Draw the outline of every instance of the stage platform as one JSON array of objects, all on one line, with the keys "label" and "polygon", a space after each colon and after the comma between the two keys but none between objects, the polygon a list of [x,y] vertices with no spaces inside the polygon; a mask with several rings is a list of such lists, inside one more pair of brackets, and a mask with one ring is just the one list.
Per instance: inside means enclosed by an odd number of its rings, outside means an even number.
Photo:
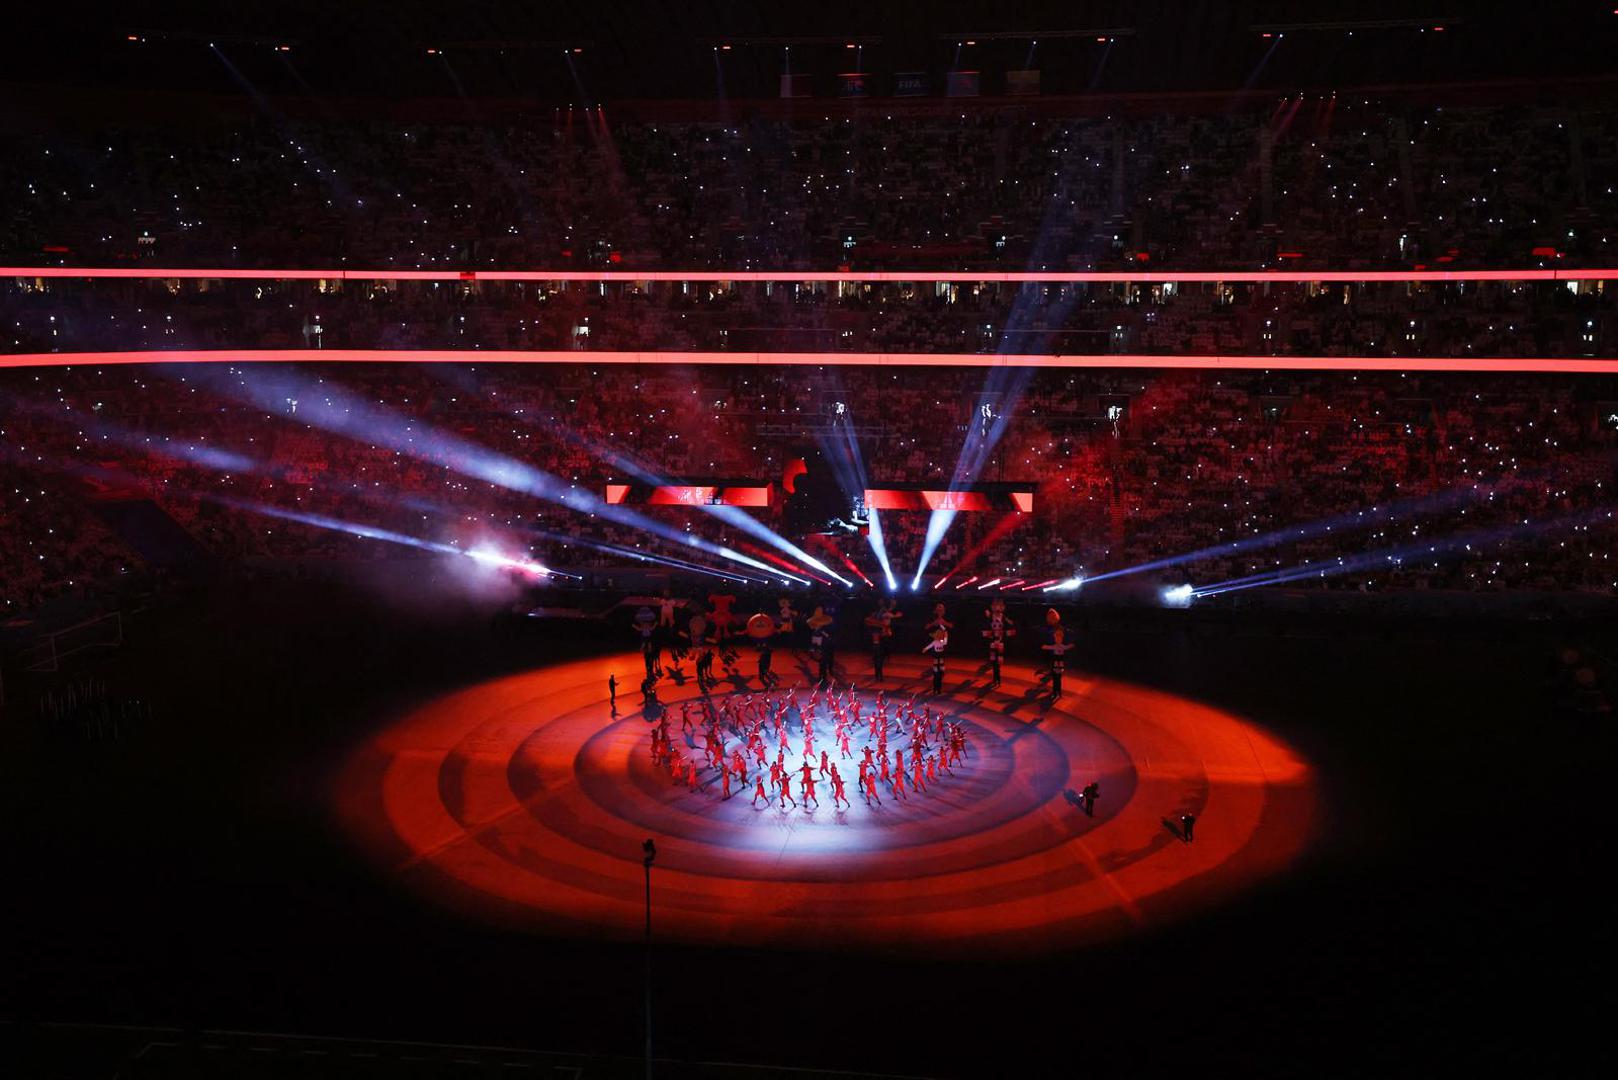
[{"label": "stage platform", "polygon": [[[822,704],[817,743],[843,764],[852,806],[833,809],[830,786],[821,784],[819,807],[750,804],[751,784],[722,799],[719,772],[705,769],[696,791],[652,765],[649,734],[659,709],[668,709],[677,741],[681,705],[701,695],[693,678],[660,681],[656,701],[642,705],[639,653],[572,661],[484,682],[438,698],[379,731],[342,768],[334,796],[341,819],[364,852],[424,897],[505,926],[629,941],[644,933],[643,839],[655,839],[658,855],[652,871],[653,931],[660,941],[814,949],[841,947],[1005,956],[1116,938],[1220,902],[1288,868],[1311,842],[1317,801],[1311,766],[1295,749],[1243,717],[1165,692],[1071,670],[1056,700],[1033,667],[1008,664],[998,690],[972,660],[953,661],[941,696],[932,696],[922,657],[893,657],[876,685],[866,656],[843,656],[840,671],[871,713],[877,690],[957,719],[968,732],[968,757],[953,773],[900,801],[882,784],[880,807],[855,792],[854,761],[839,757]],[[711,695],[761,694],[749,649]],[[808,666],[780,652],[776,698],[795,685],[800,703],[810,694]],[[1091,781],[1100,784],[1093,814],[1085,814],[1078,793]],[[1197,816],[1193,842],[1183,841],[1177,823],[1186,811]],[[617,712],[608,704],[608,675],[618,677]],[[789,765],[798,764],[801,729],[794,726]]]}]

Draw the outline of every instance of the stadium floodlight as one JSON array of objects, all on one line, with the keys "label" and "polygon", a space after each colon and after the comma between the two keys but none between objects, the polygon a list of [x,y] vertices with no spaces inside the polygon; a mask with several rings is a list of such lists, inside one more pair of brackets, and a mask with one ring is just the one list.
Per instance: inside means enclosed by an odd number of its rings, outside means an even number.
[{"label": "stadium floodlight", "polygon": [[227,496],[203,493],[202,498],[246,512],[301,524],[320,529],[446,555],[467,558],[486,566],[512,570],[536,577],[550,577],[554,571],[537,562],[503,554],[488,543],[472,549],[464,549],[454,545],[425,539],[378,526],[331,516],[291,510],[269,504]]},{"label": "stadium floodlight", "polygon": [[[599,518],[639,530],[659,538],[807,585],[809,580],[776,569],[763,562],[623,507],[606,503],[600,496],[543,470],[470,441],[404,417],[321,380],[277,368],[248,370],[229,366],[189,369],[188,374],[209,390],[275,411],[290,397],[300,398],[299,422],[374,446],[384,446],[401,454],[506,489],[547,501],[593,518]],[[818,561],[807,557],[800,560],[821,570]]]}]

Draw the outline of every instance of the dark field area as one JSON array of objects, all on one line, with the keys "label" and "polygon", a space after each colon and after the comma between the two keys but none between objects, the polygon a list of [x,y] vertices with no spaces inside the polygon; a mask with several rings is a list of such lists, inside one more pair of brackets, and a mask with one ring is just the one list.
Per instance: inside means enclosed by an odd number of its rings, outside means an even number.
[{"label": "dark field area", "polygon": [[[1491,1064],[1565,1075],[1591,1070],[1611,935],[1600,871],[1613,734],[1557,711],[1547,681],[1561,643],[1605,647],[1600,628],[1549,624],[1406,622],[1173,612],[1080,613],[1076,669],[1104,673],[1217,703],[1272,728],[1315,762],[1323,791],[1322,833],[1303,865],[1201,917],[1103,947],[1006,964],[842,951],[836,941],[804,941],[802,952],[658,949],[654,957],[657,1054],[684,1062],[730,1061],[931,1076],[1138,1074],[1193,1068],[1294,1073],[1254,1063],[1317,1060],[1322,1071],[1404,1073]],[[31,714],[39,684],[8,685],[3,795],[10,865],[3,897],[5,969],[0,998],[11,1075],[106,1075],[142,1034],[35,1027],[34,1021],[157,1026],[183,1045],[202,1028],[499,1046],[626,1058],[591,1061],[589,1075],[635,1075],[641,1046],[642,952],[580,939],[558,940],[474,923],[416,898],[371,866],[336,827],[329,803],[334,770],[357,740],[434,692],[624,642],[610,626],[497,626],[475,611],[405,616],[323,586],[226,586],[134,617],[125,648],[93,666],[119,692],[150,701],[150,717],[109,742],[46,729]],[[31,1071],[44,1045],[60,1054],[53,1072]]]}]

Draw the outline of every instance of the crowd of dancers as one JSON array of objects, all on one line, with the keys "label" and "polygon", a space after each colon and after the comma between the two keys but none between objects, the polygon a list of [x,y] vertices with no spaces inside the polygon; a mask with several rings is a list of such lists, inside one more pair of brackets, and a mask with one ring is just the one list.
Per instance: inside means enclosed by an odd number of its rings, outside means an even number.
[{"label": "crowd of dancers", "polygon": [[[737,675],[737,642],[746,641],[756,653],[758,684],[765,690],[775,689],[781,681],[772,666],[775,646],[792,640],[798,627],[806,634],[809,659],[819,667],[814,683],[823,691],[837,680],[835,608],[816,604],[808,617],[802,617],[788,598],[782,597],[775,615],[758,612],[742,622],[732,610],[736,598],[728,594],[709,595],[707,611],[690,602],[691,611],[682,629],[675,619],[676,608],[689,604],[666,593],[655,601],[658,607],[643,606],[633,619],[646,672],[641,687],[648,695],[664,675],[682,679],[681,663],[693,657],[698,687],[707,694],[720,682],[713,669],[716,658],[723,664],[727,678]],[[882,684],[897,621],[904,617],[895,598],[882,599],[864,621],[864,639],[869,646],[873,681]],[[999,688],[1008,639],[1015,637],[1019,631],[1007,614],[1004,601],[996,597],[985,612],[981,635],[988,648],[982,671],[990,674],[989,688]],[[1044,642],[1037,647],[1049,656],[1040,681],[1047,684],[1053,698],[1062,696],[1066,654],[1074,647],[1055,608],[1045,612]],[[923,625],[928,639],[921,652],[930,658],[931,691],[943,695],[947,655],[954,626],[941,602],[933,605],[930,620]],[[667,647],[672,663],[665,669],[661,656]]]},{"label": "crowd of dancers", "polygon": [[650,731],[652,765],[692,791],[718,786],[722,800],[752,790],[751,804],[808,809],[823,805],[817,792],[828,787],[832,809],[851,808],[845,764],[852,761],[854,792],[869,807],[881,806],[884,799],[906,801],[955,776],[970,750],[965,725],[925,704],[918,710],[915,699],[893,704],[879,690],[870,710],[851,684],[840,691],[833,685],[813,689],[801,704],[796,687],[779,696],[768,691],[714,699],[707,696],[679,703],[679,733],[673,731],[672,709],[664,708]]}]

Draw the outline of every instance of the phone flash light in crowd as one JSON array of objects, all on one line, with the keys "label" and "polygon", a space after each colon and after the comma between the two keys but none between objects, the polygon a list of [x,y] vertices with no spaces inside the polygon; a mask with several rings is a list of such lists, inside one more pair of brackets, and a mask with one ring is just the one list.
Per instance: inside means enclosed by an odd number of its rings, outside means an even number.
[{"label": "phone flash light in crowd", "polygon": [[1164,588],[1160,593],[1161,599],[1165,606],[1180,608],[1189,607],[1194,597],[1194,588],[1189,584],[1184,584],[1177,586]]}]

